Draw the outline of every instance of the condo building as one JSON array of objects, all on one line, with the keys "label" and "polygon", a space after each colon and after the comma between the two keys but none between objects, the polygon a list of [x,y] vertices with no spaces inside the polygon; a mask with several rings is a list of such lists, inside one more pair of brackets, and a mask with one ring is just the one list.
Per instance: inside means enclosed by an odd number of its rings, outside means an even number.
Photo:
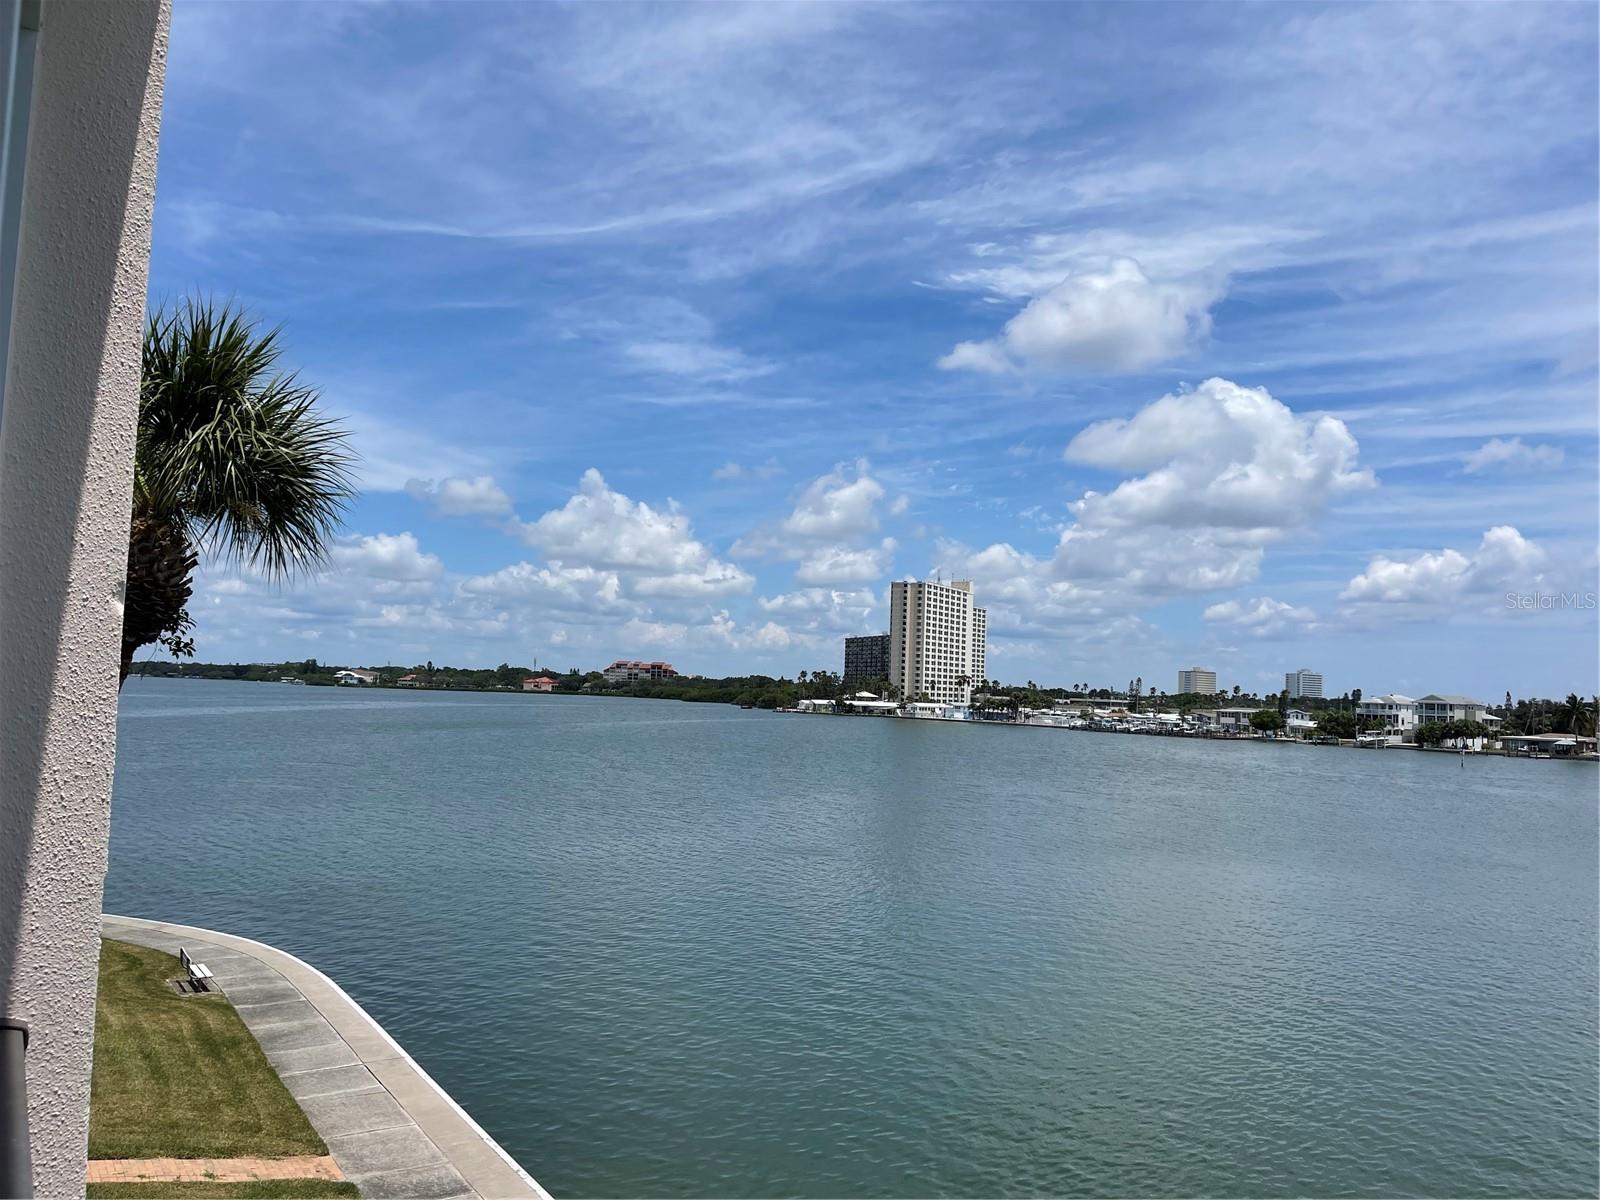
[{"label": "condo building", "polygon": [[906,699],[913,700],[925,694],[934,702],[968,704],[974,683],[986,675],[986,611],[974,606],[971,581],[936,582],[899,580],[891,585],[891,625],[888,641],[888,677]]},{"label": "condo building", "polygon": [[602,670],[602,676],[608,682],[632,682],[642,680],[657,680],[674,677],[678,674],[670,663],[658,661],[624,660],[617,660]]},{"label": "condo building", "polygon": [[1188,669],[1180,669],[1178,676],[1177,694],[1194,693],[1210,695],[1217,693],[1217,674],[1211,670],[1195,667]]},{"label": "condo building", "polygon": [[1285,686],[1291,699],[1308,698],[1324,698],[1322,674],[1305,667],[1285,674]]},{"label": "condo building", "polygon": [[879,680],[889,678],[889,650],[890,634],[881,634],[848,637],[844,638],[844,666],[843,677],[846,682]]}]

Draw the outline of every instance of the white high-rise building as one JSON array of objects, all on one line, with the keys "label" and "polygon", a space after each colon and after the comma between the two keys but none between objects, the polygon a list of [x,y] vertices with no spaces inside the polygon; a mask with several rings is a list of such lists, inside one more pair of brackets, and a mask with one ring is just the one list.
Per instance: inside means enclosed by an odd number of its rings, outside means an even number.
[{"label": "white high-rise building", "polygon": [[933,701],[961,704],[969,703],[973,684],[986,676],[986,611],[974,606],[970,581],[955,581],[949,584],[921,581],[896,581],[891,586],[889,657],[889,678],[907,701],[926,695]]},{"label": "white high-rise building", "polygon": [[1209,695],[1217,693],[1216,672],[1202,668],[1195,667],[1187,669],[1179,669],[1177,694],[1197,693]]},{"label": "white high-rise building", "polygon": [[1322,674],[1306,668],[1302,668],[1285,674],[1285,686],[1291,699],[1306,698],[1324,698]]}]

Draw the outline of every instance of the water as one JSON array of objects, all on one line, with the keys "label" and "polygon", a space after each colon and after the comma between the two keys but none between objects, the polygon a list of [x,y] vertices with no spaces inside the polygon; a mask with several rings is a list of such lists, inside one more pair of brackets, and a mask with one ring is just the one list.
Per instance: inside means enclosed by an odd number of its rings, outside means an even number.
[{"label": "water", "polygon": [[1223,743],[901,721],[791,717],[675,702],[381,692],[136,678],[124,691],[106,908],[256,936],[305,957],[337,979],[556,1196],[1255,1195],[1565,1196],[1597,1193],[1597,771],[1581,764]]}]

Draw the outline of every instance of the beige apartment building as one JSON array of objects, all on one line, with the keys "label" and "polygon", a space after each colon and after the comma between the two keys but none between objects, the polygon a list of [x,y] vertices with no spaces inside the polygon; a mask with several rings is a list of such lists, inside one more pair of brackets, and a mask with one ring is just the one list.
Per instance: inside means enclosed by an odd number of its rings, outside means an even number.
[{"label": "beige apartment building", "polygon": [[969,703],[974,683],[986,677],[986,611],[974,606],[971,581],[936,582],[899,580],[891,585],[889,652],[889,677],[905,699],[912,700],[925,694],[933,701],[961,705]]}]

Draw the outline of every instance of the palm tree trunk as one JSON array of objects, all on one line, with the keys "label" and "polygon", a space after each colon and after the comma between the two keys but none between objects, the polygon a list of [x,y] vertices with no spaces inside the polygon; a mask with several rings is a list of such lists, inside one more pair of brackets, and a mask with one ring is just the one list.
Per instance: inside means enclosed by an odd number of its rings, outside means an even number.
[{"label": "palm tree trunk", "polygon": [[161,515],[136,511],[131,522],[124,606],[119,687],[129,674],[136,651],[166,635],[180,633],[189,625],[186,607],[192,591],[192,574],[199,560],[182,527]]}]

